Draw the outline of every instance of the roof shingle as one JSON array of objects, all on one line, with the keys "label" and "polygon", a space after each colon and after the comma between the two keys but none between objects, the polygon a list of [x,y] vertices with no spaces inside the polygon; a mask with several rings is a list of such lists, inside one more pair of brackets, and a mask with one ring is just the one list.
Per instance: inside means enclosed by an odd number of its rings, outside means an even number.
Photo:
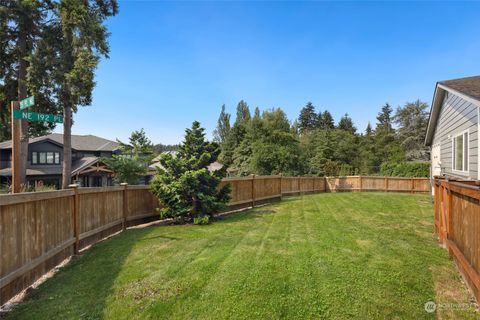
[{"label": "roof shingle", "polygon": [[[73,135],[71,140],[72,144],[72,148],[76,150],[87,151],[114,151],[118,149],[119,145],[117,142],[109,140],[99,137],[92,135]],[[43,136],[29,139],[29,144],[42,141],[50,140],[63,146],[63,134],[54,133],[47,135]],[[1,143],[0,144],[0,149],[11,149],[11,141],[6,141]]]},{"label": "roof shingle", "polygon": [[464,94],[476,100],[480,101],[480,76],[471,76],[473,77],[468,77],[450,80],[443,81],[439,81],[439,84],[441,84],[452,89]]}]

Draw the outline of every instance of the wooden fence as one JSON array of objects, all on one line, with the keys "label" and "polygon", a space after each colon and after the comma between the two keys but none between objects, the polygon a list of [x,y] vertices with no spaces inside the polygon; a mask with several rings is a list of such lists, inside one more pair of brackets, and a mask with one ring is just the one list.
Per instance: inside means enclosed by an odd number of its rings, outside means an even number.
[{"label": "wooden fence", "polygon": [[434,186],[434,210],[435,230],[441,243],[447,248],[450,254],[454,259],[463,277],[479,303],[480,301],[480,188],[471,182],[449,181],[444,179],[436,178]]},{"label": "wooden fence", "polygon": [[[34,193],[28,193],[0,196],[0,305],[29,286],[59,263],[81,249],[119,231],[123,230],[128,226],[159,218],[155,210],[160,205],[156,198],[151,194],[146,186],[123,186],[103,188],[73,188],[68,190]],[[279,200],[283,196],[319,192],[352,191],[390,191],[429,192],[429,179],[423,179],[372,177],[362,177],[356,176],[331,178],[311,177],[250,176],[246,177],[223,179],[222,184],[230,183],[232,189],[229,210],[253,206],[270,201]]]},{"label": "wooden fence", "polygon": [[101,188],[74,188],[67,190],[33,193],[25,193],[0,196],[0,305],[29,286],[39,278],[61,262],[81,249],[129,226],[158,217],[155,208],[159,207],[158,201],[149,191],[148,186],[121,186]]}]

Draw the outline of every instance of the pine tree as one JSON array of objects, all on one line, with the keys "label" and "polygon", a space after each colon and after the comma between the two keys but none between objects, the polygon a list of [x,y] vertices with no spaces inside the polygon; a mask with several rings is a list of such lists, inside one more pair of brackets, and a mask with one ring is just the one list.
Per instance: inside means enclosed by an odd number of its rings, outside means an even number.
[{"label": "pine tree", "polygon": [[[44,34],[42,27],[50,17],[51,11],[51,3],[47,1],[5,0],[1,1],[0,18],[0,116],[0,141],[10,139],[10,101],[20,101],[32,93],[27,84],[28,69],[33,48],[37,45],[40,35]],[[20,167],[18,171],[20,175],[20,183],[25,186],[26,180],[26,171],[29,136],[31,132],[35,135],[54,126],[37,123],[30,128],[28,121],[22,120],[20,124],[21,137],[20,146]],[[37,92],[36,99],[36,106],[30,110],[44,112],[55,107],[50,101],[47,105],[47,100]]]},{"label": "pine tree", "polygon": [[230,117],[231,117],[229,113],[225,112],[225,104],[222,105],[222,106],[220,115],[217,122],[217,126],[213,133],[214,139],[214,141],[219,143],[221,146],[227,139],[231,129],[230,122]]},{"label": "pine tree", "polygon": [[321,111],[319,111],[316,118],[316,129],[325,129],[324,125],[323,116]]},{"label": "pine tree", "polygon": [[317,124],[317,116],[315,112],[315,108],[311,102],[308,102],[305,107],[302,108],[298,119],[298,125],[300,133],[304,133],[311,130],[315,129],[315,128]]},{"label": "pine tree", "polygon": [[377,132],[381,131],[386,133],[390,133],[393,131],[392,124],[392,116],[393,110],[391,106],[387,103],[386,103],[382,108],[378,115],[377,116],[377,123],[376,130]]},{"label": "pine tree", "polygon": [[368,122],[365,132],[367,136],[371,135],[373,132],[370,122]]},{"label": "pine tree", "polygon": [[334,129],[335,127],[334,121],[333,117],[330,112],[326,110],[322,114],[322,128],[327,130]]},{"label": "pine tree", "polygon": [[205,215],[210,216],[224,208],[229,200],[230,186],[226,185],[219,188],[220,181],[225,175],[225,169],[213,172],[208,171],[207,166],[216,161],[220,151],[218,143],[205,141],[205,133],[199,122],[194,121],[191,128],[186,129],[185,139],[179,147],[179,151],[176,157],[169,154],[162,155],[160,161],[162,168],[157,168],[157,173],[151,184],[151,190],[166,207],[159,210],[161,216],[191,220]]},{"label": "pine tree", "polygon": [[356,128],[353,123],[353,121],[349,116],[347,112],[340,120],[337,127],[339,129],[348,132],[352,134],[355,134],[357,129]]},{"label": "pine tree", "polygon": [[[58,101],[58,105],[62,108],[64,116],[63,157],[62,188],[67,188],[70,182],[71,164],[71,137],[72,115],[76,112],[78,107],[90,105],[92,100],[92,92],[95,85],[94,78],[94,72],[101,57],[108,57],[109,49],[107,39],[109,34],[103,22],[109,17],[115,15],[118,11],[117,0],[88,1],[62,0],[58,2],[52,2],[54,6],[50,24],[46,28],[45,32],[47,36],[43,37],[38,47],[42,54],[34,54],[32,58],[32,73],[43,78],[43,83],[50,84],[49,90],[52,99]],[[40,63],[45,60],[49,63]]]},{"label": "pine tree", "polygon": [[148,172],[147,171],[148,165],[153,158],[153,145],[146,135],[144,130],[142,128],[141,130],[132,132],[128,144],[117,140],[121,154],[115,155],[108,157],[101,158],[101,161],[106,164],[109,168],[113,170],[115,174],[114,178],[114,182],[118,184],[123,183],[134,184],[132,185],[138,184],[140,177]]},{"label": "pine tree", "polygon": [[137,130],[132,132],[128,143],[125,143],[119,140],[116,141],[119,143],[119,148],[122,152],[122,154],[137,156],[142,156],[153,155],[153,145],[151,141],[147,136],[143,128],[141,130]]},{"label": "pine tree", "polygon": [[235,125],[244,124],[250,121],[251,117],[250,110],[248,104],[243,100],[242,100],[238,103],[236,111],[236,116]]},{"label": "pine tree", "polygon": [[430,156],[429,153],[429,148],[424,145],[424,140],[428,123],[428,104],[419,100],[412,102],[407,102],[404,107],[398,107],[393,121],[399,126],[398,131],[399,139],[406,152],[406,159],[412,161],[428,161]]}]

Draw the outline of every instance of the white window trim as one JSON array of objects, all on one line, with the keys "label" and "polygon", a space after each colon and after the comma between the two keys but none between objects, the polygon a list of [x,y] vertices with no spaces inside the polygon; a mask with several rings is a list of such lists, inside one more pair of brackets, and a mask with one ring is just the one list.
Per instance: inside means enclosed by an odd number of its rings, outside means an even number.
[{"label": "white window trim", "polygon": [[[467,129],[460,132],[458,132],[452,135],[452,141],[451,139],[452,145],[452,172],[461,175],[468,176],[470,168],[470,146],[469,139],[470,135],[469,133],[469,129]],[[465,154],[463,155],[467,157],[467,170],[456,170],[455,167],[455,141],[456,137],[461,136],[463,136],[466,132],[467,134],[467,142],[466,140],[467,146],[467,152],[466,156]],[[463,144],[465,148],[465,140]]]}]

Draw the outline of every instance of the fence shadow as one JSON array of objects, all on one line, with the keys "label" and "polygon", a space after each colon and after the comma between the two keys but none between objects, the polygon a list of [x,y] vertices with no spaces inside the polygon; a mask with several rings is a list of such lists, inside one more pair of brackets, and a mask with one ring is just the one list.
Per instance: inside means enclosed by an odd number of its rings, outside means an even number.
[{"label": "fence shadow", "polygon": [[[115,282],[126,260],[137,242],[154,239],[158,237],[147,237],[154,227],[147,227],[142,229],[130,229],[111,239],[97,243],[79,255],[73,257],[69,264],[62,268],[52,277],[35,289],[30,290],[24,301],[9,312],[3,315],[1,319],[22,319],[29,315],[40,314],[46,318],[56,319],[61,314],[73,318],[79,319],[88,315],[88,319],[104,319],[103,313],[109,297],[113,292]],[[173,237],[160,237],[168,241],[177,240]],[[63,302],[68,301],[68,303],[57,304],[59,299]]]}]

